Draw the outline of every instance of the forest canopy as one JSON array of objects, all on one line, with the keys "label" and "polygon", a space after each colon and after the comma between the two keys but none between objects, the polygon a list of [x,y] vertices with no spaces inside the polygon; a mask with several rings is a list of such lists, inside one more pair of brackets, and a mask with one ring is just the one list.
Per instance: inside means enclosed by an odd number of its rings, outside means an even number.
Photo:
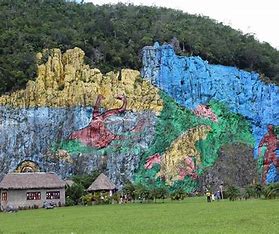
[{"label": "forest canopy", "polygon": [[267,43],[261,43],[255,39],[253,35],[240,32],[206,17],[195,15],[190,15],[181,11],[163,8],[120,4],[96,6],[91,3],[78,3],[61,0],[0,0],[0,94],[23,87],[29,79],[34,79],[36,71],[36,53],[41,51],[45,48],[59,48],[63,51],[77,46],[84,50],[86,55],[86,61],[90,66],[99,68],[103,72],[127,67],[128,68],[139,69],[141,65],[140,53],[142,48],[147,45],[151,45],[156,41],[162,43],[167,42],[173,44],[178,54],[185,55],[197,55],[212,63],[233,66],[250,71],[254,70],[260,73],[266,80],[279,84],[279,52]]}]

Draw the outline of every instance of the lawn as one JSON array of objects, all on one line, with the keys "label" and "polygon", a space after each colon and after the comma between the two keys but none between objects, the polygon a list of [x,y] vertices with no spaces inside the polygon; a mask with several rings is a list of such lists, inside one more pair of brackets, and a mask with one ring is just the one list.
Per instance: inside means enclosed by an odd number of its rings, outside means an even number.
[{"label": "lawn", "polygon": [[279,200],[259,200],[237,201],[233,202],[225,201],[210,203],[206,203],[205,198],[188,198],[183,201],[169,201],[162,203],[111,205],[105,205],[82,207],[72,207],[58,208],[51,210],[40,209],[36,210],[19,211],[18,213],[0,213],[0,233],[66,233],[70,234],[79,233],[169,233],[243,233],[279,233]]}]

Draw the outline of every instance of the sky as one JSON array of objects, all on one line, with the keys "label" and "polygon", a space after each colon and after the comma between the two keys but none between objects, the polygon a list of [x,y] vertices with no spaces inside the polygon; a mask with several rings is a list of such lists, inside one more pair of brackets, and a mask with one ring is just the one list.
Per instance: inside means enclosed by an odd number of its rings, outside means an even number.
[{"label": "sky", "polygon": [[132,3],[135,5],[161,6],[176,9],[178,9],[191,14],[197,14],[204,15],[230,26],[235,29],[241,30],[244,33],[254,34],[257,39],[262,42],[267,42],[275,48],[279,49],[279,0],[229,0],[231,1],[223,0],[151,0],[128,0],[124,1],[114,0],[85,0],[85,2],[91,2],[98,5],[109,3],[113,4],[119,2],[128,3]]}]

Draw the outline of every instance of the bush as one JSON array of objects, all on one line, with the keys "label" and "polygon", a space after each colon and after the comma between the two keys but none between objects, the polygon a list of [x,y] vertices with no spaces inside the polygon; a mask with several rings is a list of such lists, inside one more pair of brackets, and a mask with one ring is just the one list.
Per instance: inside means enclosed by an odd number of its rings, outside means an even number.
[{"label": "bush", "polygon": [[234,201],[239,198],[240,198],[240,192],[239,188],[238,188],[234,186],[229,186],[227,190],[226,191],[226,195],[230,201]]},{"label": "bush", "polygon": [[[90,205],[95,204],[93,205],[104,204],[111,204],[112,202],[112,196],[111,198],[108,192],[95,192],[94,194],[90,193],[82,196],[81,199],[83,204],[86,205]],[[117,199],[116,195],[114,198],[117,200]]]},{"label": "bush", "polygon": [[253,186],[247,186],[244,191],[242,196],[243,196],[244,199],[256,198],[257,196],[257,194],[256,187],[252,185]]},{"label": "bush", "polygon": [[120,201],[120,194],[118,193],[114,193],[111,198],[113,203],[119,203]]},{"label": "bush", "polygon": [[163,199],[163,200],[167,198],[168,192],[166,188],[160,187],[155,187],[154,189],[150,190],[149,197],[150,195],[150,199],[154,200],[156,203],[156,199]]},{"label": "bush", "polygon": [[92,200],[93,204],[100,204],[101,202],[101,197],[100,193],[97,192],[97,193],[92,194]]},{"label": "bush", "polygon": [[[73,184],[72,186],[68,187],[67,186],[66,193],[66,198],[70,199],[68,204],[72,204],[72,201],[74,205],[80,204],[79,203],[80,201],[82,196],[84,193],[84,187],[80,184]],[[66,203],[67,205],[67,200]]]},{"label": "bush", "polygon": [[264,197],[267,199],[274,199],[278,197],[279,197],[279,183],[273,183],[268,185],[267,185],[264,190]]},{"label": "bush", "polygon": [[126,195],[128,200],[135,200],[136,196],[136,191],[135,191],[136,189],[134,185],[129,181],[124,185],[124,186],[122,190],[124,195]]},{"label": "bush", "polygon": [[148,188],[141,184],[139,184],[135,186],[135,197],[142,201],[148,200],[150,197],[150,192]]},{"label": "bush", "polygon": [[65,206],[74,206],[75,204],[75,202],[68,196],[66,197]]},{"label": "bush", "polygon": [[263,193],[264,188],[263,187],[261,184],[257,184],[255,185],[255,189],[256,197],[259,198],[260,198]]},{"label": "bush", "polygon": [[176,190],[170,194],[170,195],[171,200],[184,200],[184,198],[185,198],[187,194],[185,193],[183,189],[179,189],[177,190]]},{"label": "bush", "polygon": [[93,197],[94,196],[90,193],[88,194],[87,194],[81,197],[82,203],[82,204],[87,205],[92,205]]}]

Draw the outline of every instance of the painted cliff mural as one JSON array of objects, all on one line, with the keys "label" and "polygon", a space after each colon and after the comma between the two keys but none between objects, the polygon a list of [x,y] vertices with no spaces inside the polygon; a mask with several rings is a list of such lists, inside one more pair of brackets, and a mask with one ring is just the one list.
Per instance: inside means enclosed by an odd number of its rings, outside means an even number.
[{"label": "painted cliff mural", "polygon": [[[73,174],[89,173],[95,170],[103,170],[117,186],[121,186],[125,181],[129,180],[149,186],[165,186],[170,189],[182,188],[188,192],[195,191],[201,183],[201,179],[220,159],[223,152],[243,154],[235,157],[235,162],[248,173],[247,182],[258,181],[265,183],[279,181],[278,145],[279,105],[279,90],[277,86],[264,84],[256,73],[249,73],[235,68],[209,64],[198,57],[178,57],[170,45],[159,46],[156,42],[155,46],[143,48],[143,67],[141,72],[127,69],[103,74],[97,69],[92,69],[84,63],[84,52],[78,48],[70,49],[63,54],[57,49],[46,50],[37,55],[38,63],[37,79],[29,81],[25,89],[0,97],[0,176],[9,171],[23,172],[28,171],[54,171],[65,178]],[[259,163],[246,164],[243,158],[247,157],[254,147],[254,156],[251,160]],[[257,174],[249,172],[258,169]],[[236,150],[223,151],[231,148]]]},{"label": "painted cliff mural", "polygon": [[[143,49],[143,61],[142,76],[165,93],[179,104],[191,111],[198,117],[206,117],[216,122],[219,127],[221,126],[221,121],[227,120],[231,121],[233,117],[225,114],[236,115],[240,118],[233,125],[226,129],[221,130],[223,134],[229,133],[231,139],[230,143],[238,142],[253,145],[254,151],[254,158],[259,160],[261,177],[262,183],[269,183],[278,181],[278,160],[279,156],[278,149],[279,102],[279,89],[277,85],[266,84],[262,81],[257,73],[240,70],[234,67],[230,67],[219,65],[212,65],[198,57],[189,57],[177,56],[170,45],[160,45],[156,42],[153,46],[148,46]],[[244,137],[244,129],[239,128],[239,131],[231,131],[230,128],[240,126],[245,123],[250,130],[246,131],[246,136]],[[213,109],[217,105],[222,105],[224,109]],[[240,138],[233,140],[239,133],[245,138]],[[203,158],[210,152],[202,149],[204,153]],[[220,142],[220,135],[216,139]],[[202,165],[207,166],[204,160]],[[211,161],[208,165],[212,165]]]}]

